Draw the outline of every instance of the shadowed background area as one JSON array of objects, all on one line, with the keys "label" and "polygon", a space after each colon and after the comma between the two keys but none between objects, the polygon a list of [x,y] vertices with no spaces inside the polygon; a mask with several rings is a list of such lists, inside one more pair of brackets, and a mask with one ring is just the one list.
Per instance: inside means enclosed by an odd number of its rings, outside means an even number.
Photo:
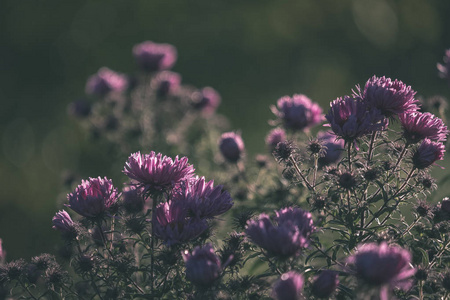
[{"label": "shadowed background area", "polygon": [[[0,3],[0,97],[2,106],[0,110],[0,234],[9,259],[33,256],[45,251],[52,251],[60,236],[51,229],[51,218],[60,207],[56,205],[56,200],[66,197],[62,190],[62,175],[65,170],[74,170],[84,177],[106,176],[115,162],[106,155],[102,145],[92,144],[74,120],[67,116],[67,104],[83,96],[86,78],[103,66],[125,73],[136,70],[130,51],[134,44],[147,40],[173,44],[178,50],[179,58],[173,70],[183,75],[183,82],[199,87],[212,86],[223,96],[219,112],[229,118],[233,130],[240,129],[249,155],[265,151],[264,138],[270,127],[266,121],[274,118],[269,108],[280,96],[303,92],[326,110],[329,102],[337,97],[350,93],[355,84],[362,84],[373,75],[398,78],[426,97],[441,94],[449,98],[450,87],[437,76],[436,63],[441,62],[444,50],[450,48],[450,1],[401,0],[395,1],[373,0],[270,1],[266,0],[230,1],[209,0],[189,1],[184,0],[158,1],[21,1],[5,0]],[[125,176],[113,179],[118,186],[125,181]]]}]

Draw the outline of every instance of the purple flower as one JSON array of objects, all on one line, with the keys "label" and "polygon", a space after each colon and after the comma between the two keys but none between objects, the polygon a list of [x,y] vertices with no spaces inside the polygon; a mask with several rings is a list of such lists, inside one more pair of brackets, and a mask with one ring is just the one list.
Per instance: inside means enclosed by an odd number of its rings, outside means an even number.
[{"label": "purple flower", "polygon": [[312,293],[315,297],[320,298],[329,298],[331,294],[335,291],[339,283],[339,280],[338,275],[336,272],[328,270],[324,270],[326,271],[321,272],[319,276],[316,277],[313,283],[312,288]]},{"label": "purple flower", "polygon": [[151,82],[151,87],[155,90],[158,97],[164,97],[166,96],[174,93],[179,89],[181,81],[181,77],[178,73],[167,71],[163,71],[153,78]]},{"label": "purple flower", "polygon": [[301,293],[303,288],[304,282],[303,276],[293,271],[291,271],[281,275],[280,279],[274,284],[272,292],[272,297],[277,300],[301,300]]},{"label": "purple flower", "polygon": [[136,213],[141,212],[144,208],[144,203],[145,205],[144,199],[142,193],[142,191],[134,186],[127,186],[123,188],[122,193],[123,201],[123,205],[126,211],[130,213]]},{"label": "purple flower", "polygon": [[437,66],[439,73],[439,75],[441,78],[448,79],[450,80],[450,49],[448,49],[447,51],[446,49],[445,55],[443,59],[444,64],[439,64],[438,62]]},{"label": "purple flower", "polygon": [[152,222],[153,222],[155,236],[161,239],[169,246],[180,243],[184,243],[197,237],[208,228],[207,222],[204,220],[194,219],[187,216],[187,210],[184,204],[185,203],[169,201],[170,202],[165,202],[158,205],[154,213]]},{"label": "purple flower", "polygon": [[212,284],[219,276],[223,269],[219,258],[214,252],[214,250],[211,244],[207,244],[202,247],[196,247],[191,255],[186,249],[182,254],[186,268],[186,278],[191,282],[197,285],[208,286]]},{"label": "purple flower", "polygon": [[229,132],[225,132],[227,133],[223,133],[219,141],[219,148],[221,153],[226,160],[230,162],[235,163],[242,158],[245,147],[242,139],[240,133]]},{"label": "purple flower", "polygon": [[387,285],[393,287],[395,286],[404,287],[405,281],[415,273],[415,269],[410,267],[411,259],[411,254],[406,250],[397,246],[390,246],[384,242],[379,245],[375,243],[364,244],[358,246],[356,253],[349,257],[347,262],[354,265],[357,277],[363,280],[368,284],[376,286],[380,286]]},{"label": "purple flower", "polygon": [[413,112],[409,112],[398,115],[403,129],[403,135],[407,142],[411,144],[417,143],[425,138],[436,141],[441,142],[445,141],[447,137],[448,132],[447,128],[441,119],[430,113]]},{"label": "purple flower", "polygon": [[178,159],[178,155],[173,161],[170,157],[164,156],[160,153],[156,154],[153,150],[150,154],[141,155],[140,152],[133,153],[128,159],[123,171],[129,178],[138,182],[136,185],[144,188],[146,193],[148,191],[153,192],[161,192],[170,189],[185,179],[191,177],[194,171],[193,166],[188,164],[188,159],[185,157]]},{"label": "purple flower", "polygon": [[337,139],[337,136],[329,132],[319,132],[317,136],[318,140],[322,142],[324,147],[326,147],[325,156],[319,157],[319,161],[320,165],[324,166],[329,165],[338,161],[344,148],[344,140],[340,139]]},{"label": "purple flower", "polygon": [[177,52],[175,47],[169,44],[159,44],[149,41],[145,41],[145,42],[138,44],[133,47],[133,55],[137,63],[140,68],[147,72],[151,72],[163,70],[171,68],[175,64],[177,57]]},{"label": "purple flower", "polygon": [[90,77],[89,78],[86,84],[86,94],[103,97],[112,92],[121,92],[126,89],[127,83],[126,77],[111,70],[105,67],[103,67],[95,74]]},{"label": "purple flower", "polygon": [[368,112],[366,104],[360,100],[361,99],[348,96],[344,96],[335,100],[330,104],[330,108],[326,117],[330,124],[329,125],[335,134],[347,142],[352,142],[358,138],[375,131],[385,130],[387,125],[387,119],[384,118],[377,109],[372,109]]},{"label": "purple flower", "polygon": [[232,199],[229,193],[223,190],[223,186],[221,185],[214,187],[214,181],[206,182],[204,177],[201,177],[185,181],[180,190],[175,193],[172,200],[175,202],[181,202],[185,204],[189,210],[189,212],[199,219],[212,218],[228,211],[233,205]]},{"label": "purple flower", "polygon": [[192,105],[195,109],[200,110],[203,114],[207,116],[211,115],[215,112],[221,101],[221,98],[218,92],[214,89],[210,87],[205,87],[198,92],[193,94],[192,101]]},{"label": "purple flower", "polygon": [[113,187],[112,181],[106,178],[103,179],[99,177],[97,178],[89,178],[89,180],[82,180],[82,184],[77,187],[73,193],[68,194],[68,198],[69,204],[67,206],[79,214],[85,217],[92,218],[101,217],[117,201],[118,195],[117,189]]},{"label": "purple flower", "polygon": [[278,143],[286,141],[286,135],[285,131],[281,128],[274,128],[276,129],[272,129],[266,137],[265,141],[270,150],[273,151],[277,145]]},{"label": "purple flower", "polygon": [[430,166],[438,160],[442,160],[444,156],[445,150],[445,146],[440,142],[435,142],[430,140],[426,138],[422,142],[420,146],[416,149],[412,157],[413,166],[419,169],[424,169]]},{"label": "purple flower", "polygon": [[251,220],[247,222],[246,235],[257,245],[274,255],[287,256],[298,254],[299,250],[308,246],[310,234],[315,230],[312,219],[311,214],[299,208],[294,208],[290,207],[276,211],[276,216],[273,223],[269,216],[263,213],[259,216],[258,220]]},{"label": "purple flower", "polygon": [[73,222],[70,216],[65,210],[61,210],[53,217],[52,221],[53,225],[52,228],[57,230],[64,234],[65,235],[71,236],[75,236],[77,235],[75,227]]},{"label": "purple flower", "polygon": [[365,103],[367,103],[369,110],[374,108],[379,110],[385,117],[391,117],[406,112],[417,111],[418,107],[416,103],[419,101],[414,98],[416,93],[410,86],[406,86],[402,81],[396,80],[393,81],[389,78],[384,77],[379,78],[374,76],[367,81],[361,97]]},{"label": "purple flower", "polygon": [[318,104],[310,100],[307,96],[300,94],[296,94],[291,97],[287,96],[280,98],[277,102],[277,108],[274,106],[271,107],[272,112],[283,121],[285,127],[294,130],[308,130],[309,128],[322,122],[323,118],[322,110]]}]

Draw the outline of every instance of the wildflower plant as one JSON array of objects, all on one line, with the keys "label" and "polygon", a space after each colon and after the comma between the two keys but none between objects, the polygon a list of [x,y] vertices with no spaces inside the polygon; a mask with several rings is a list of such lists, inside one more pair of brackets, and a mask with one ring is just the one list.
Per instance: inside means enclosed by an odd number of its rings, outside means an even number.
[{"label": "wildflower plant", "polygon": [[[119,153],[125,154],[121,177],[125,184],[115,186],[105,177],[90,178],[68,193],[66,210],[61,210],[52,219],[53,228],[61,233],[63,242],[59,256],[43,254],[30,260],[5,261],[5,253],[0,242],[0,294],[32,299],[445,299],[450,296],[450,201],[448,197],[437,203],[430,199],[440,182],[429,175],[435,164],[444,158],[448,131],[442,117],[423,111],[414,90],[399,80],[372,76],[362,90],[357,86],[351,95],[338,97],[324,110],[305,95],[283,96],[272,109],[278,120],[268,122],[275,127],[266,136],[266,152],[253,160],[247,156],[241,132],[227,132],[214,113],[221,100],[219,94],[211,88],[196,89],[182,85],[180,76],[167,70],[175,63],[177,55],[174,46],[145,42],[134,47],[133,53],[140,70],[137,83],[128,78],[127,89],[109,82],[109,87],[90,94],[102,99],[93,106],[84,124],[88,130],[101,130],[100,137],[119,147]],[[104,68],[94,83],[105,86],[109,79],[115,82],[124,75],[106,76]],[[98,120],[109,120],[109,133]]]}]

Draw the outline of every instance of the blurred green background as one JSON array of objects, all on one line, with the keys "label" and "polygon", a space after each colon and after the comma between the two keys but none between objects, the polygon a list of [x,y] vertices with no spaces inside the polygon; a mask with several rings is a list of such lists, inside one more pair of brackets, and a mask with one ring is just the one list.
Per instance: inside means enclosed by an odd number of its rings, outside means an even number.
[{"label": "blurred green background", "polygon": [[[450,1],[436,0],[353,0],[270,1],[266,0],[196,0],[88,1],[2,0],[0,6],[0,142],[0,234],[9,259],[33,256],[45,251],[53,251],[59,235],[51,229],[51,219],[57,210],[56,199],[63,198],[61,173],[65,170],[75,170],[84,177],[106,176],[115,162],[106,155],[102,145],[92,144],[73,119],[69,118],[66,112],[68,103],[83,96],[86,78],[103,66],[125,73],[136,70],[130,51],[134,44],[147,40],[172,44],[178,48],[179,58],[174,70],[182,74],[184,82],[200,87],[210,85],[220,92],[223,100],[219,112],[231,119],[232,129],[240,129],[250,155],[265,151],[264,138],[270,127],[266,121],[273,118],[269,108],[280,96],[303,92],[326,109],[330,100],[349,93],[356,83],[362,84],[374,74],[400,79],[426,97],[438,94],[450,96],[450,87],[437,76],[436,63],[442,61],[444,50],[450,47]],[[126,179],[122,178],[112,178],[118,187]]]}]

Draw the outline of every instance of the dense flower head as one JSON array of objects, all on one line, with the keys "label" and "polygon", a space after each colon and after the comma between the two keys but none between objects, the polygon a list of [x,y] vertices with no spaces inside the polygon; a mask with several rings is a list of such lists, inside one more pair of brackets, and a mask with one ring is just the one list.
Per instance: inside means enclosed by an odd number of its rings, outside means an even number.
[{"label": "dense flower head", "polygon": [[410,266],[411,260],[411,254],[406,250],[397,246],[390,246],[384,242],[380,244],[372,243],[359,245],[355,254],[354,254],[348,258],[348,263],[353,264],[356,272],[356,276],[371,285],[378,286],[389,284],[390,285],[397,286],[415,274],[415,269]]},{"label": "dense flower head", "polygon": [[437,66],[439,73],[439,75],[441,78],[448,79],[450,80],[450,49],[448,49],[447,51],[446,49],[445,55],[443,59],[444,64],[439,64],[438,62]]},{"label": "dense flower head", "polygon": [[369,109],[374,108],[380,110],[383,115],[387,117],[391,117],[406,112],[415,111],[419,108],[416,103],[419,101],[414,98],[416,93],[410,86],[406,86],[402,81],[396,80],[392,81],[390,78],[373,76],[366,82],[362,96],[363,101],[367,103]]},{"label": "dense flower head", "polygon": [[73,193],[67,195],[69,203],[67,206],[79,214],[85,217],[93,218],[102,216],[113,204],[115,204],[119,195],[116,188],[113,186],[112,181],[106,178],[97,177],[99,178],[89,178],[89,180],[82,180],[82,184],[77,187]]},{"label": "dense flower head", "polygon": [[280,279],[274,284],[272,291],[272,297],[277,300],[301,300],[301,293],[303,288],[304,282],[303,276],[293,271],[291,271],[281,275]]},{"label": "dense flower head", "polygon": [[325,154],[319,158],[319,163],[323,166],[335,163],[339,160],[344,149],[344,140],[336,138],[337,136],[329,132],[319,132],[317,136],[318,140],[322,141],[323,145],[326,149]]},{"label": "dense flower head", "polygon": [[276,215],[273,222],[267,214],[261,214],[257,220],[251,220],[247,222],[246,234],[254,243],[270,252],[271,254],[283,256],[289,256],[297,254],[299,250],[308,246],[310,234],[315,230],[312,219],[311,214],[299,208],[294,208],[290,207],[276,211]]},{"label": "dense flower head", "polygon": [[53,217],[52,222],[53,224],[52,228],[57,230],[66,235],[75,235],[76,237],[76,231],[73,220],[72,220],[70,216],[65,210],[61,210]]},{"label": "dense flower head", "polygon": [[265,142],[269,149],[272,151],[275,149],[278,143],[286,141],[286,132],[281,128],[275,128],[271,130],[266,137]]},{"label": "dense flower head", "polygon": [[183,182],[179,191],[175,192],[173,196],[172,201],[180,202],[184,203],[189,211],[189,213],[199,219],[210,218],[220,215],[228,211],[233,205],[232,199],[229,193],[223,190],[223,186],[219,185],[214,188],[214,180],[207,182],[204,177],[197,177]]},{"label": "dense flower head", "polygon": [[329,125],[333,131],[335,135],[343,139],[347,142],[351,142],[358,138],[375,131],[385,130],[387,125],[387,119],[385,119],[378,109],[367,110],[367,105],[357,97],[344,96],[331,102],[329,111],[325,117],[329,121]]},{"label": "dense flower head", "polygon": [[316,125],[323,121],[323,117],[322,110],[318,104],[310,100],[307,96],[300,94],[296,94],[291,97],[287,96],[280,98],[277,102],[277,107],[272,106],[272,112],[283,121],[284,126],[289,129],[296,130],[307,130],[311,127]]},{"label": "dense flower head", "polygon": [[184,243],[197,237],[209,227],[206,221],[187,216],[187,210],[185,204],[181,202],[177,202],[169,201],[170,202],[165,202],[158,205],[154,213],[152,222],[154,227],[155,236],[164,241],[164,243],[170,246],[175,244]]},{"label": "dense flower head", "polygon": [[121,74],[115,72],[109,69],[110,68],[103,67],[95,74],[88,78],[86,85],[86,94],[103,97],[112,92],[121,92],[126,89],[127,85],[127,80],[125,76]]},{"label": "dense flower head", "polygon": [[197,110],[201,111],[205,115],[210,115],[214,113],[221,102],[221,96],[216,90],[211,87],[204,87],[199,91],[193,94],[192,99],[192,106]]},{"label": "dense flower head", "polygon": [[320,298],[328,298],[336,289],[339,283],[338,273],[328,270],[324,270],[326,271],[321,272],[314,280],[312,287],[312,293],[315,297]]},{"label": "dense flower head", "polygon": [[181,77],[178,73],[167,71],[163,71],[153,78],[150,85],[155,90],[157,97],[164,97],[171,94],[175,93],[179,89],[181,81]]},{"label": "dense flower head", "polygon": [[219,148],[221,153],[226,160],[230,162],[235,163],[242,158],[245,148],[244,143],[239,133],[231,132],[227,132],[222,134],[219,142]]},{"label": "dense flower head", "polygon": [[146,41],[133,46],[133,55],[137,63],[140,68],[147,72],[151,72],[169,69],[174,65],[177,59],[177,52],[175,47],[169,44],[161,44],[155,43],[151,41]]},{"label": "dense flower head", "polygon": [[150,154],[142,154],[138,152],[131,154],[126,163],[123,172],[131,179],[136,181],[136,185],[144,188],[145,192],[161,192],[170,189],[177,184],[193,175],[194,171],[193,166],[188,164],[188,160],[185,156],[179,160],[178,155],[173,161],[171,157],[164,156],[160,153],[156,154],[153,150]]},{"label": "dense flower head", "polygon": [[219,258],[215,253],[213,248],[211,244],[207,244],[202,247],[196,247],[191,254],[187,250],[182,253],[186,268],[186,278],[191,282],[197,285],[206,286],[211,285],[219,276],[222,270],[221,262]]},{"label": "dense flower head", "polygon": [[398,115],[403,129],[403,136],[409,144],[413,144],[418,142],[426,138],[436,141],[446,141],[448,133],[447,127],[441,119],[430,113],[413,112],[409,112]]},{"label": "dense flower head", "polygon": [[442,160],[444,156],[445,150],[445,146],[440,142],[434,142],[427,138],[422,141],[421,145],[417,148],[413,154],[412,159],[413,165],[418,169],[424,169],[430,166],[438,160]]}]

